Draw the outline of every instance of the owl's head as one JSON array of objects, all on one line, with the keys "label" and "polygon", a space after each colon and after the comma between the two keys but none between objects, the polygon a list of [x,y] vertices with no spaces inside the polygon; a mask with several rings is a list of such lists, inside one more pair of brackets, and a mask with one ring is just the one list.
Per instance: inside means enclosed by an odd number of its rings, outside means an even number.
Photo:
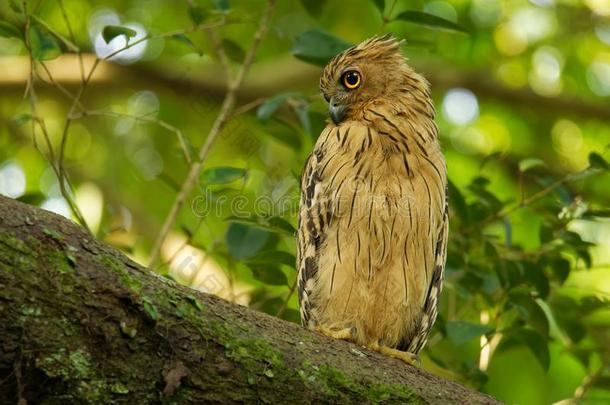
[{"label": "owl's head", "polygon": [[386,100],[405,92],[405,89],[413,86],[409,82],[424,80],[408,66],[405,58],[400,51],[400,46],[402,42],[389,35],[374,37],[348,49],[335,56],[327,65],[320,80],[320,88],[326,100],[329,104],[329,113],[335,125],[350,117],[350,113],[361,109],[365,104],[379,100]]}]

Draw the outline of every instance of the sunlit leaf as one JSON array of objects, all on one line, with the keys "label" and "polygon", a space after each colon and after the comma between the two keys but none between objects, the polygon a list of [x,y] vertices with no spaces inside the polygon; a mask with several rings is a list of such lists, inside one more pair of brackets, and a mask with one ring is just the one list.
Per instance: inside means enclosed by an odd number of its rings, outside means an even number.
[{"label": "sunlit leaf", "polygon": [[432,14],[418,11],[404,11],[394,18],[395,21],[403,21],[421,25],[435,29],[455,31],[463,33],[467,33],[466,29],[460,25]]},{"label": "sunlit leaf", "polygon": [[521,160],[518,165],[519,169],[520,172],[523,173],[537,167],[543,167],[545,166],[545,162],[540,159],[536,158],[527,158]]},{"label": "sunlit leaf", "polygon": [[128,40],[136,36],[137,32],[129,27],[109,25],[103,28],[102,32],[102,36],[105,42],[108,43],[118,36],[125,36],[126,40]]},{"label": "sunlit leaf", "polygon": [[316,28],[302,33],[297,36],[292,48],[292,54],[296,57],[306,62],[320,66],[326,65],[330,59],[340,52],[352,46],[343,40],[325,31]]},{"label": "sunlit leaf", "polygon": [[464,321],[448,321],[446,324],[447,337],[457,346],[461,345],[475,338],[488,333],[494,330],[492,326],[476,324]]},{"label": "sunlit leaf", "polygon": [[41,29],[38,25],[35,24],[30,27],[29,33],[32,55],[35,60],[50,60],[55,58],[62,54],[60,46],[54,37]]},{"label": "sunlit leaf", "polygon": [[266,242],[269,237],[269,233],[259,228],[246,225],[239,223],[231,223],[228,229],[225,237],[229,252],[232,257],[237,260],[242,260],[253,256],[264,247]]},{"label": "sunlit leaf", "polygon": [[201,179],[205,184],[224,184],[232,182],[239,179],[245,178],[247,174],[247,170],[242,168],[228,167],[216,167],[208,169],[202,172]]}]

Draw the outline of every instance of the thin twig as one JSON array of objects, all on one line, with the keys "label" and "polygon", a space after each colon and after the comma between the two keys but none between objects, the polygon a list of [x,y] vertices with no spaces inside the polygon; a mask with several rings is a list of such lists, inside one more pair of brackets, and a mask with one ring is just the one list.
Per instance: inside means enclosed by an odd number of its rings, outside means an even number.
[{"label": "thin twig", "polygon": [[297,279],[295,276],[295,279],[286,297],[282,303],[276,314],[276,317],[281,318],[281,317],[284,313],[287,307],[287,305],[289,301],[292,297],[296,289],[297,285]]},{"label": "thin twig", "polygon": [[[71,41],[75,44],[76,42],[74,33],[71,25],[64,5],[63,0],[57,0],[65,23],[68,30]],[[85,81],[85,71],[83,58],[81,49],[77,46],[77,53],[79,62],[79,66],[81,77],[81,81]]]},{"label": "thin twig", "polygon": [[[69,179],[62,179],[61,172],[55,162],[55,156],[54,151],[44,119],[38,114],[35,87],[35,73],[36,75],[35,60],[32,51],[29,33],[29,28],[31,24],[30,15],[27,8],[27,0],[22,1],[25,18],[24,41],[30,60],[30,72],[26,86],[26,95],[28,96],[33,117],[32,122],[32,133],[34,145],[48,161],[52,169],[59,180],[59,186],[61,194],[68,204],[73,214],[86,230],[90,231],[83,216],[66,187],[66,182],[71,189]],[[48,157],[39,149],[36,139],[36,123],[40,127],[48,150]]]},{"label": "thin twig", "polygon": [[156,240],[151,254],[150,263],[150,267],[154,266],[159,258],[160,250],[170,230],[176,222],[177,217],[187,198],[195,186],[204,163],[214,142],[219,135],[221,130],[228,121],[236,103],[236,93],[243,82],[244,78],[250,67],[261,42],[268,29],[268,25],[277,0],[268,0],[252,43],[244,60],[234,79],[229,81],[227,92],[219,113],[214,122],[203,145],[201,147],[198,154],[198,160],[192,165],[179,193],[176,198]]}]

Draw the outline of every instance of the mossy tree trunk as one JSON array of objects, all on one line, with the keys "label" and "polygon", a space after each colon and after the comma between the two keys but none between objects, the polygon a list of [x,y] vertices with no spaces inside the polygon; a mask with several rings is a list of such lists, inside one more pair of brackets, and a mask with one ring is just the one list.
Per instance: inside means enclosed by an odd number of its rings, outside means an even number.
[{"label": "mossy tree trunk", "polygon": [[0,404],[131,403],[294,403],[496,403],[493,399],[427,373],[346,342],[333,340],[308,331],[298,326],[190,289],[158,276],[133,262],[113,248],[95,240],[76,225],[56,215],[0,196]]}]

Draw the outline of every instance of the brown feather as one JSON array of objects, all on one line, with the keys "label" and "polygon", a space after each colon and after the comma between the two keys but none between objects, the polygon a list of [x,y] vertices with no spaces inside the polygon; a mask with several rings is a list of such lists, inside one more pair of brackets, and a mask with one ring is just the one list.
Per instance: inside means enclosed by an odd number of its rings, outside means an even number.
[{"label": "brown feather", "polygon": [[[350,108],[345,120],[338,125],[329,123],[320,136],[303,172],[298,236],[299,294],[303,324],[310,328],[321,326],[328,329],[355,328],[354,340],[360,344],[372,346],[380,344],[416,353],[422,349],[435,318],[445,260],[447,228],[446,191],[447,180],[445,163],[438,141],[438,131],[434,121],[435,114],[427,82],[410,68],[400,52],[400,42],[388,36],[368,40],[336,56],[326,68],[320,82],[322,92]],[[361,72],[363,82],[357,90],[348,92],[342,88],[339,79],[348,68]]]}]

